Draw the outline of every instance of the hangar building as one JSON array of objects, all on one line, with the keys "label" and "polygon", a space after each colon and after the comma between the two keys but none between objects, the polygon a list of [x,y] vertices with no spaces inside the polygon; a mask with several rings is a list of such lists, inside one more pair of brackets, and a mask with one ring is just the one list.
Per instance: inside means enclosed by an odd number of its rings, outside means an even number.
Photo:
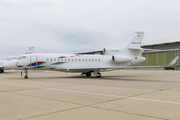
[{"label": "hangar building", "polygon": [[[155,44],[147,45],[140,46],[143,48],[148,49],[155,49],[160,51],[145,51],[142,56],[146,57],[146,61],[145,61],[137,65],[140,66],[156,66],[168,64],[170,62],[177,56],[180,56],[180,41],[176,42],[172,42],[166,43]],[[179,58],[175,65],[171,66],[172,68],[180,70],[178,69],[180,69],[179,64],[180,61]],[[163,69],[161,68],[155,68],[158,69]]]}]

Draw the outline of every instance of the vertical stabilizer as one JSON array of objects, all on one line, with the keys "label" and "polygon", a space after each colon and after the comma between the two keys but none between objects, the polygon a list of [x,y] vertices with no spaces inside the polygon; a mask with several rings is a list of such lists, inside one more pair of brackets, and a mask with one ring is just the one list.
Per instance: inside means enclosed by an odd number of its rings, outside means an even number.
[{"label": "vertical stabilizer", "polygon": [[142,39],[143,41],[144,32],[135,32],[136,34],[129,44],[127,46],[128,49],[141,49]]},{"label": "vertical stabilizer", "polygon": [[26,50],[25,54],[32,54],[34,49],[34,47],[28,47],[27,52]]}]

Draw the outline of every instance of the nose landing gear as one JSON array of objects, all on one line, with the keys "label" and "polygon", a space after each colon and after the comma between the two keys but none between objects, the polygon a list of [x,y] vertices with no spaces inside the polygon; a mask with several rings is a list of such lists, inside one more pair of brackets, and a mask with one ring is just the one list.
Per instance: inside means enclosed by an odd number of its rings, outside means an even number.
[{"label": "nose landing gear", "polygon": [[26,70],[24,70],[25,74],[24,79],[28,79],[28,71]]}]

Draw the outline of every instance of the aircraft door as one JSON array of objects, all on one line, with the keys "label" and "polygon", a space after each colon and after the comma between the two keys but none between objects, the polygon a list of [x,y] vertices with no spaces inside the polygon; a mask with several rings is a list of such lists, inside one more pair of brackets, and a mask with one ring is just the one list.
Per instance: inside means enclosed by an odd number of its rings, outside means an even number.
[{"label": "aircraft door", "polygon": [[37,60],[37,56],[31,56],[30,59],[30,68],[35,68],[36,70],[37,67],[37,63],[38,65]]}]

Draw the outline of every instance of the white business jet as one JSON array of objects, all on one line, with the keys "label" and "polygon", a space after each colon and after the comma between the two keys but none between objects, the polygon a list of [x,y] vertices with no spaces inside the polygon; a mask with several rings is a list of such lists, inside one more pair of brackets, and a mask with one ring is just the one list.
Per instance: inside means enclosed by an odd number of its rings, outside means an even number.
[{"label": "white business jet", "polygon": [[[18,58],[18,56],[7,56],[7,59],[5,60],[0,60],[0,73],[3,73],[5,69],[6,70],[8,68],[3,68],[5,67],[1,66],[9,61],[14,60]],[[32,54],[34,49],[34,47],[28,47],[27,52],[26,50],[25,54]]]},{"label": "white business jet", "polygon": [[[10,61],[4,64],[3,66],[7,68],[15,69],[24,70],[25,74],[25,79],[29,78],[28,77],[28,73],[27,75],[28,70],[53,70],[65,72],[79,72],[89,77],[92,72],[94,77],[101,77],[101,72],[105,71],[109,71],[124,68],[132,68],[136,66],[131,66],[142,62],[146,60],[146,58],[142,56],[143,49],[141,47],[142,40],[144,35],[144,32],[135,32],[136,34],[135,36],[129,43],[126,47],[122,49],[118,48],[104,48],[104,55],[87,55],[67,54],[30,54],[22,55],[16,60]],[[171,66],[177,61],[178,57],[177,57],[169,64],[167,65]],[[146,67],[148,66],[143,66]],[[157,67],[159,66],[154,66]]]}]

